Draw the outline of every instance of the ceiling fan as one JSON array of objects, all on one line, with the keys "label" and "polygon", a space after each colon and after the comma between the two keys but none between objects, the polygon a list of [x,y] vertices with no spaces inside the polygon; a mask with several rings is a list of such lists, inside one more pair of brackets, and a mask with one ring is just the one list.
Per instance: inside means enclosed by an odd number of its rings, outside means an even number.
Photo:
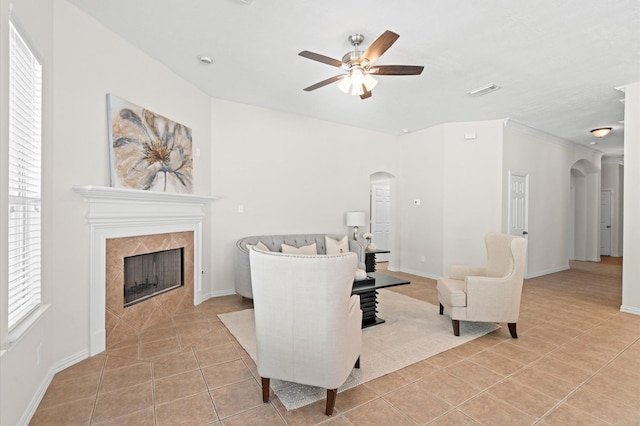
[{"label": "ceiling fan", "polygon": [[344,92],[359,96],[362,100],[371,97],[371,91],[378,82],[371,75],[419,75],[423,70],[424,66],[402,65],[391,65],[373,66],[374,62],[391,47],[400,35],[388,30],[381,35],[363,52],[358,49],[364,39],[363,35],[357,33],[349,36],[348,41],[354,46],[354,50],[345,54],[341,61],[323,55],[308,51],[303,51],[298,54],[303,57],[343,69],[346,73],[332,77],[305,88],[304,91],[311,91],[335,82],[339,80],[338,87]]}]

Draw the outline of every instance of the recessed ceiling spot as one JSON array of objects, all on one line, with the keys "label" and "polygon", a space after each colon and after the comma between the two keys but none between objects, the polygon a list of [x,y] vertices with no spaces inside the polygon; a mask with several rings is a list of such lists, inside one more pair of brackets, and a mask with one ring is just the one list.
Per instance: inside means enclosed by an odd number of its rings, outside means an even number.
[{"label": "recessed ceiling spot", "polygon": [[203,64],[210,65],[214,63],[214,59],[208,56],[202,55],[200,56],[198,56],[198,60]]},{"label": "recessed ceiling spot", "polygon": [[466,93],[472,96],[481,96],[495,91],[501,88],[502,87],[497,85],[497,84],[492,83],[469,91]]}]

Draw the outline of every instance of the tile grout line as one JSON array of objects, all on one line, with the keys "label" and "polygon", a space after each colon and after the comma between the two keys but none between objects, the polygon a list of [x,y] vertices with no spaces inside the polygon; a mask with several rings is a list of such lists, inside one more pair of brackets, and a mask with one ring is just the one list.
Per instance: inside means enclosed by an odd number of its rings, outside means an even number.
[{"label": "tile grout line", "polygon": [[[640,341],[640,338],[638,338],[629,344],[623,349],[614,357],[604,365],[597,370],[586,379],[578,385],[561,400],[545,413],[539,420],[542,420],[551,413],[563,403],[567,403],[573,407],[581,411],[585,411],[574,406],[567,402],[570,397],[574,395],[586,384],[592,380],[595,376],[601,372],[611,364],[623,354],[628,349],[639,341]],[[591,416],[607,423],[612,424],[608,421],[600,418],[589,413],[585,412],[587,414]]]},{"label": "tile grout line", "polygon": [[97,407],[98,397],[99,399],[100,390],[104,376],[107,363],[108,359],[108,355],[106,355],[101,370],[100,377],[96,391],[95,399],[94,402],[89,420],[89,424],[90,426],[93,422],[94,418]]}]

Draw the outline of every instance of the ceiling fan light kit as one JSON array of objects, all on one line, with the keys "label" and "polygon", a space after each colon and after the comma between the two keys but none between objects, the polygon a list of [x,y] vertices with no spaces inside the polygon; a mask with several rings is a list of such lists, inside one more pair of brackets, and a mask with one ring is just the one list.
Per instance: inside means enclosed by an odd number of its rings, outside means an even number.
[{"label": "ceiling fan light kit", "polygon": [[339,82],[337,86],[343,92],[365,99],[371,97],[371,92],[378,82],[371,74],[384,75],[419,75],[423,70],[423,66],[396,65],[378,66],[371,68],[374,62],[398,39],[399,35],[387,30],[380,36],[364,51],[358,50],[359,45],[364,41],[364,35],[357,33],[348,36],[348,41],[354,46],[354,50],[347,53],[343,56],[341,61],[309,51],[302,51],[298,55],[342,69],[348,73],[329,78],[304,89],[306,91],[311,91],[335,82]]}]

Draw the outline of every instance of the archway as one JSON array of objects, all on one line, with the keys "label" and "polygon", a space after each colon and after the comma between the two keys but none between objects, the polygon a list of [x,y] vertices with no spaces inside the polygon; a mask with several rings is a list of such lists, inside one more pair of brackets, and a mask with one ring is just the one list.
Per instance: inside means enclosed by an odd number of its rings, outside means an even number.
[{"label": "archway", "polygon": [[599,261],[599,234],[600,180],[599,169],[588,160],[582,159],[572,165],[570,171],[571,176],[569,228],[568,243],[569,251],[568,256],[570,260],[591,261]]}]

